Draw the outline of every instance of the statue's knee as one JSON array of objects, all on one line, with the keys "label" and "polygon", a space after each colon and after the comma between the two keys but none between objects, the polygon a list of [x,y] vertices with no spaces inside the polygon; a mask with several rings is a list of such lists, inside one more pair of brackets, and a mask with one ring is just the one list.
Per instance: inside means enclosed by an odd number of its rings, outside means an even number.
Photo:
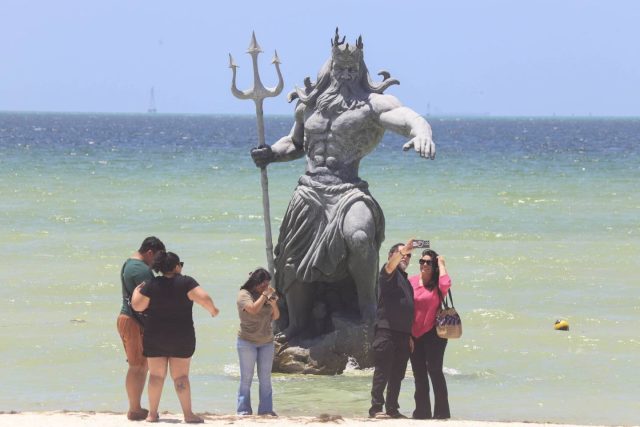
[{"label": "statue's knee", "polygon": [[368,250],[371,244],[371,239],[369,235],[363,230],[357,230],[350,235],[347,240],[348,240],[349,247],[353,250],[362,251]]},{"label": "statue's knee", "polygon": [[375,232],[375,221],[371,212],[367,205],[363,202],[356,202],[348,211],[345,216],[343,224],[343,229],[346,235],[352,235],[359,231],[362,231],[371,235]]}]

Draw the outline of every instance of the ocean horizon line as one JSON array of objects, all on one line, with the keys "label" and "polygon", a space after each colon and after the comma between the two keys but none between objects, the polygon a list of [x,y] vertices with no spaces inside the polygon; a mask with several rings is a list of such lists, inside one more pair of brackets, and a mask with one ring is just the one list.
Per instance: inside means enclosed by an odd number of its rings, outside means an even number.
[{"label": "ocean horizon line", "polygon": [[[635,120],[640,119],[640,114],[636,115],[538,115],[534,114],[528,115],[500,115],[468,113],[448,113],[446,114],[420,114],[425,118],[450,120],[448,119],[482,120],[486,119],[495,120],[511,120],[534,119],[542,119],[547,120],[552,119],[563,120],[567,119],[578,120]],[[0,114],[33,114],[52,115],[56,114],[65,115],[77,115],[127,116],[164,117],[191,117],[195,116],[210,117],[240,117],[255,118],[255,114],[247,113],[196,113],[174,112],[157,112],[151,113],[143,111],[137,112],[129,112],[123,111],[119,112],[99,111],[62,111],[40,110],[0,110]],[[264,118],[281,118],[285,117],[289,118],[293,116],[293,110],[291,113],[271,114],[264,114]]]}]

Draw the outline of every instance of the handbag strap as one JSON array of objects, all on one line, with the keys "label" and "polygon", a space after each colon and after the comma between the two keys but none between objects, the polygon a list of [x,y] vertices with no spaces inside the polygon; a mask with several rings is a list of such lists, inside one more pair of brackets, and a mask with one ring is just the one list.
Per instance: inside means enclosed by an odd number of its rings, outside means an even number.
[{"label": "handbag strap", "polygon": [[439,296],[440,305],[439,303],[440,308],[447,309],[449,308],[448,305],[446,298],[446,295],[444,298],[443,296],[440,289],[439,284],[436,288]]},{"label": "handbag strap", "polygon": [[451,308],[455,308],[454,305],[452,296],[451,289],[449,289],[447,294],[444,298],[440,290],[439,285],[437,288],[440,300],[440,305],[444,307],[444,309],[448,309],[449,308],[449,304],[447,301],[447,296],[449,299]]},{"label": "handbag strap", "polygon": [[451,308],[455,308],[454,305],[453,299],[452,296],[451,289],[449,289],[448,292],[448,296],[451,303]]}]

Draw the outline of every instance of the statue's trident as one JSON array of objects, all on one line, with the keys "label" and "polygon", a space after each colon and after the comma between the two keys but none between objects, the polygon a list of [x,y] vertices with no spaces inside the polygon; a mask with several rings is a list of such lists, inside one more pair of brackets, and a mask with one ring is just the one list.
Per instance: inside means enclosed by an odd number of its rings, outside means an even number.
[{"label": "statue's trident", "polygon": [[[283,88],[284,84],[283,78],[279,67],[280,61],[276,50],[272,62],[275,65],[279,80],[278,85],[274,88],[265,88],[262,83],[259,75],[257,58],[261,50],[256,40],[254,31],[247,53],[252,56],[254,75],[254,87],[245,91],[240,91],[236,85],[236,68],[239,66],[234,62],[233,57],[229,53],[230,67],[233,72],[231,90],[234,96],[240,99],[251,99],[255,102],[258,138],[258,148],[265,147],[265,138],[263,114],[263,100],[268,97],[274,97],[280,94]],[[266,251],[268,267],[270,273],[273,278],[274,272],[274,266],[273,247],[271,229],[270,212],[268,188],[268,179],[266,165],[261,168],[261,179],[263,202],[263,213],[265,228]]]}]

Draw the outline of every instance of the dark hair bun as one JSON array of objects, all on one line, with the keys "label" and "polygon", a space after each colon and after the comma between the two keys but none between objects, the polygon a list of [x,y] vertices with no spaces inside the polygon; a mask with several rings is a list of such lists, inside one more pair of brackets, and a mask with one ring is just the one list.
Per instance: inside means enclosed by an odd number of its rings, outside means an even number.
[{"label": "dark hair bun", "polygon": [[178,255],[172,252],[160,251],[156,253],[152,267],[154,271],[163,273],[163,274],[167,273],[172,272],[175,268],[180,262],[180,259]]}]

